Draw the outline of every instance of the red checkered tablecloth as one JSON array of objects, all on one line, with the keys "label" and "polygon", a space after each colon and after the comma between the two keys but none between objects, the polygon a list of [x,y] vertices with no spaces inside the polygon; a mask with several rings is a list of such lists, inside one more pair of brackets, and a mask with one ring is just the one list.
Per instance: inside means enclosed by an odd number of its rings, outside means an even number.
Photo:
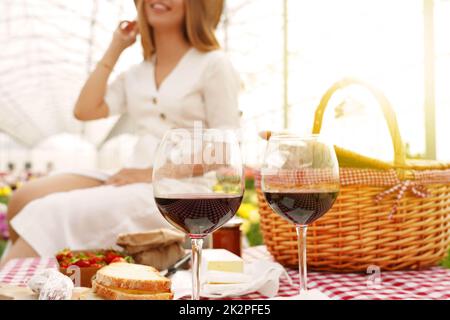
[{"label": "red checkered tablecloth", "polygon": [[[359,299],[371,299],[375,300],[386,299],[446,299],[450,300],[450,269],[436,267],[423,271],[404,271],[363,274],[350,273],[342,274],[310,272],[308,276],[310,289],[318,289],[332,299],[342,300]],[[43,258],[33,258],[14,260],[7,264],[0,272],[0,283],[25,286],[29,278],[41,269],[56,267],[55,259]],[[297,295],[298,271],[294,270],[287,270],[295,284],[291,286],[287,279],[281,279],[279,297],[288,297]],[[264,246],[245,249],[243,256],[246,261],[251,261],[257,259],[272,259]],[[255,293],[238,298],[243,300],[264,299],[261,295]]]}]

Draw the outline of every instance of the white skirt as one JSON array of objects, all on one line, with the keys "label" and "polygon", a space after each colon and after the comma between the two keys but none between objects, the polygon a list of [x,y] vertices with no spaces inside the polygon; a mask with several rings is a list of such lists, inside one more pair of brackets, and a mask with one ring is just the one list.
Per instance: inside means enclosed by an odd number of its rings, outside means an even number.
[{"label": "white skirt", "polygon": [[[39,255],[48,257],[53,256],[58,251],[65,248],[76,250],[103,249],[114,248],[117,237],[120,233],[128,233],[141,232],[159,228],[172,228],[159,212],[154,200],[152,184],[141,183],[118,187],[109,185],[52,194],[29,203],[11,222],[13,228]],[[93,177],[94,175],[80,172],[80,175]]]}]

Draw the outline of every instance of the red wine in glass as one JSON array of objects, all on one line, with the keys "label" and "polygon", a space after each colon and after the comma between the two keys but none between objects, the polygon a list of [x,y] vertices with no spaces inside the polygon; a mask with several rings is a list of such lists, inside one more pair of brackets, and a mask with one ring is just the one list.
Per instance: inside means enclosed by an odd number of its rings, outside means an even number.
[{"label": "red wine in glass", "polygon": [[200,300],[200,264],[202,247],[204,238],[230,220],[236,213],[241,203],[245,185],[244,180],[244,171],[239,140],[234,130],[204,129],[196,123],[193,128],[181,128],[168,130],[158,147],[153,166],[153,195],[159,211],[170,224],[188,234],[191,240],[192,256],[192,300]]},{"label": "red wine in glass", "polygon": [[167,221],[179,229],[191,235],[204,236],[215,231],[231,219],[236,213],[240,206],[243,196],[214,194],[210,195],[193,195],[172,195],[169,197],[155,197],[156,204]]},{"label": "red wine in glass", "polygon": [[261,172],[261,188],[269,205],[274,212],[295,225],[297,233],[300,295],[307,292],[307,263],[306,246],[308,225],[316,221],[331,209],[337,198],[340,184],[339,171],[339,165],[333,144],[329,143],[317,135],[307,136],[300,136],[294,133],[283,132],[285,133],[272,133],[267,147]]},{"label": "red wine in glass", "polygon": [[311,191],[288,192],[264,192],[266,200],[273,210],[282,217],[297,225],[308,225],[314,222],[331,209],[338,195],[338,191]]}]

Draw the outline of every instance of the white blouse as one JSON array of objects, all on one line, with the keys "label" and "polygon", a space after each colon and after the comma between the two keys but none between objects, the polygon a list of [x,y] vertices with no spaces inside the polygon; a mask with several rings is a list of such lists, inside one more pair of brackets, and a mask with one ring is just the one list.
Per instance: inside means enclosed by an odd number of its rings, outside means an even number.
[{"label": "white blouse", "polygon": [[183,57],[158,88],[155,81],[155,66],[154,61],[145,61],[120,74],[107,90],[105,101],[109,108],[110,115],[128,114],[135,126],[139,138],[135,148],[133,158],[127,167],[144,168],[152,166],[155,152],[160,141],[167,130],[173,128],[192,128],[195,121],[201,121],[205,128],[239,128],[239,119],[238,98],[240,87],[240,78],[224,52],[220,50],[203,53],[192,47]]}]

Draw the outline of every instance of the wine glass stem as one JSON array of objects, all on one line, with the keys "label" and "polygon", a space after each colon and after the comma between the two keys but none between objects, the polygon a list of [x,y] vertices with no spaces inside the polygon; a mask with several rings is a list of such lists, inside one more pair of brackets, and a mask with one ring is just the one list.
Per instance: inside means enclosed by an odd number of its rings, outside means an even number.
[{"label": "wine glass stem", "polygon": [[299,293],[302,294],[306,293],[308,291],[307,286],[307,267],[306,252],[306,248],[307,226],[301,225],[296,225],[298,245],[299,277]]},{"label": "wine glass stem", "polygon": [[200,300],[200,273],[199,275],[200,269],[201,258],[203,243],[203,239],[199,238],[191,238],[192,256],[192,300]]}]

